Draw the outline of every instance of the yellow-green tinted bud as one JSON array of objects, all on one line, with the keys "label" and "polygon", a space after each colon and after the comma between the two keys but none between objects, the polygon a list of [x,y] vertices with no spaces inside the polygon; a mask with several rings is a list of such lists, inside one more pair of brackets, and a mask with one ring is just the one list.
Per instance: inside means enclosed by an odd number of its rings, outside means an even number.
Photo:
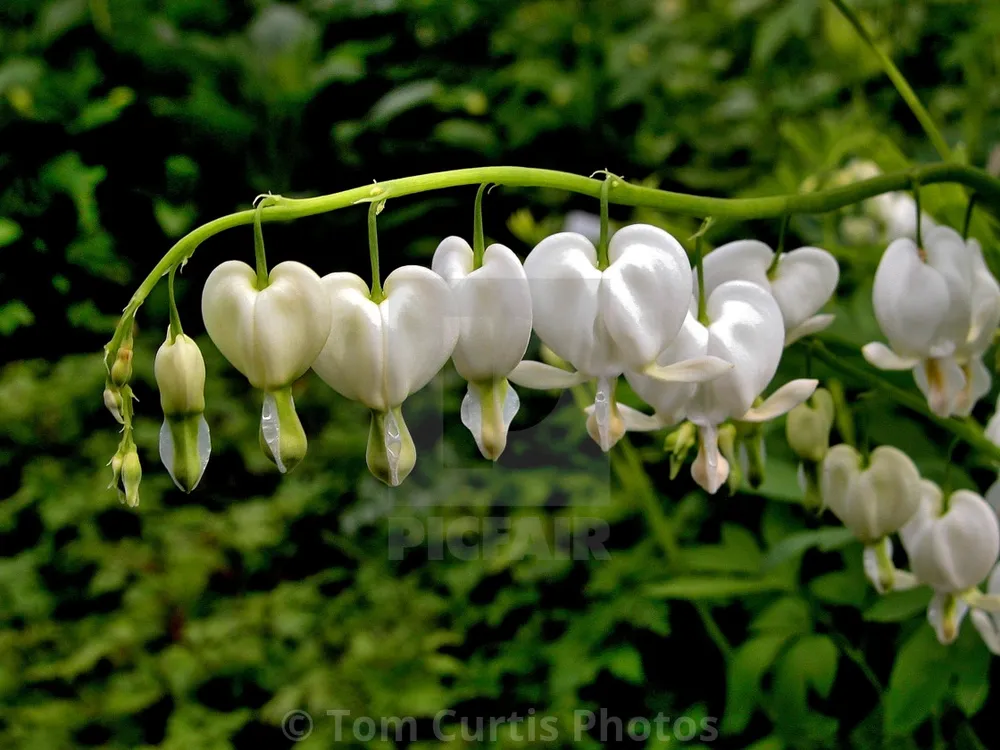
[{"label": "yellow-green tinted bud", "polygon": [[137,507],[139,503],[139,487],[142,475],[142,470],[137,452],[134,446],[130,446],[123,458],[121,470],[121,481],[124,488],[125,500],[130,507]]},{"label": "yellow-green tinted bud", "polygon": [[698,434],[696,426],[692,422],[685,421],[677,428],[668,434],[664,442],[664,450],[669,454],[670,472],[670,479],[675,479],[684,464],[691,450],[698,444]]},{"label": "yellow-green tinted bud", "polygon": [[189,493],[198,485],[207,465],[211,450],[210,436],[207,422],[202,414],[190,414],[185,416],[166,417],[161,427],[159,439],[159,448],[161,460],[175,483],[182,491]]},{"label": "yellow-green tinted bud", "polygon": [[131,337],[120,346],[110,372],[111,380],[115,385],[120,387],[126,385],[132,377],[132,365],[133,351]]},{"label": "yellow-green tinted bud", "polygon": [[154,365],[154,373],[160,394],[161,406],[166,417],[202,414],[205,408],[204,392],[206,373],[204,361],[199,348],[193,339],[183,334],[179,334],[171,340],[169,332],[166,339],[157,352]]},{"label": "yellow-green tinted bud", "polygon": [[104,403],[106,407],[118,423],[124,424],[123,409],[124,404],[123,397],[119,388],[108,382],[103,394]]},{"label": "yellow-green tinted bud", "polygon": [[376,478],[390,486],[398,486],[413,469],[416,459],[415,446],[403,418],[401,407],[396,407],[386,412],[372,410],[369,436],[366,454],[367,467]]},{"label": "yellow-green tinted bud", "polygon": [[120,488],[121,476],[124,456],[121,450],[115,453],[109,463],[113,472],[112,482],[108,485],[108,489],[116,488]]},{"label": "yellow-green tinted bud", "polygon": [[259,435],[259,442],[264,453],[277,467],[282,474],[293,470],[304,458],[307,452],[308,440],[295,408],[290,386],[280,390],[265,393]]},{"label": "yellow-green tinted bud", "polygon": [[797,406],[788,413],[786,421],[786,438],[793,452],[802,459],[815,463],[821,463],[829,448],[829,438],[835,415],[834,403],[830,392],[819,387],[808,401]]},{"label": "yellow-green tinted bud", "polygon": [[516,393],[504,377],[496,381],[470,382],[461,406],[461,421],[472,432],[479,450],[485,458],[496,461],[502,453],[506,445],[509,426],[519,407],[520,402]]}]

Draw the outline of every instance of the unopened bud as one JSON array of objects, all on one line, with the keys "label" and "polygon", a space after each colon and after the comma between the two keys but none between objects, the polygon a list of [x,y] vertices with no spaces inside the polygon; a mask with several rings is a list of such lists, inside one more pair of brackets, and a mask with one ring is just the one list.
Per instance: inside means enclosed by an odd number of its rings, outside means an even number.
[{"label": "unopened bud", "polygon": [[390,486],[396,487],[407,477],[414,467],[416,459],[416,449],[402,415],[401,407],[396,407],[386,412],[372,410],[369,436],[366,454],[367,465],[372,474],[381,481]]},{"label": "unopened bud", "polygon": [[193,339],[183,333],[171,338],[169,331],[166,339],[157,352],[154,365],[154,372],[164,415],[168,417],[196,415],[201,414],[205,408],[204,390],[206,375],[204,360],[199,348]]},{"label": "unopened bud", "polygon": [[109,382],[106,387],[103,394],[104,402],[106,407],[119,424],[124,424],[123,410],[124,406],[123,397],[119,388]]},{"label": "unopened bud", "polygon": [[120,489],[121,477],[124,455],[120,449],[112,457],[108,465],[111,466],[113,473],[112,479],[108,486],[108,489]]},{"label": "unopened bud", "polygon": [[728,423],[718,427],[718,443],[719,451],[729,464],[729,473],[726,481],[730,493],[736,493],[742,485],[746,469],[745,465],[737,459],[737,429],[735,425]]},{"label": "unopened bud", "polygon": [[124,488],[125,502],[131,507],[137,507],[139,503],[139,487],[142,475],[142,470],[137,452],[133,444],[126,452],[122,460],[121,475],[121,481]]},{"label": "unopened bud", "polygon": [[130,381],[132,374],[132,367],[133,351],[131,338],[129,338],[119,349],[110,371],[111,381],[116,385],[120,387],[125,385]]},{"label": "unopened bud", "polygon": [[797,406],[788,413],[786,421],[786,437],[789,445],[795,454],[804,460],[814,463],[821,463],[829,448],[829,439],[835,416],[834,402],[830,392],[819,387],[808,401]]},{"label": "unopened bud", "polygon": [[293,470],[304,458],[307,452],[308,440],[295,408],[290,386],[277,391],[265,392],[259,435],[259,442],[264,453],[277,467],[282,474]]},{"label": "unopened bud", "polygon": [[689,421],[685,421],[681,425],[666,436],[664,443],[664,450],[668,453],[670,467],[669,472],[670,480],[675,479],[686,460],[690,452],[698,442],[698,434],[696,426]]}]

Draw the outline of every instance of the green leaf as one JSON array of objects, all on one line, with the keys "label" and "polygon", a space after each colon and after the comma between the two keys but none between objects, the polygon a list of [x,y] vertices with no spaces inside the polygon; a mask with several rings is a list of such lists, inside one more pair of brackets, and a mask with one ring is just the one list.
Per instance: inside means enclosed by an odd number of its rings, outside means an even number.
[{"label": "green leaf", "polygon": [[727,666],[727,689],[726,708],[720,731],[725,734],[740,734],[748,725],[754,709],[758,704],[760,682],[775,660],[789,637],[789,634],[776,633],[763,635],[752,638],[735,650]]},{"label": "green leaf", "polygon": [[832,572],[818,577],[812,580],[809,585],[810,589],[819,600],[830,604],[860,608],[868,594],[868,587],[866,579],[853,571],[846,570]]},{"label": "green leaf", "polygon": [[21,300],[14,300],[0,306],[0,336],[8,336],[21,327],[29,326],[33,324],[35,319],[34,315],[28,307]]},{"label": "green leaf", "polygon": [[767,554],[763,566],[765,570],[772,568],[797,557],[813,547],[825,552],[836,550],[858,542],[853,534],[847,529],[843,527],[826,527],[820,529],[795,533],[784,538],[770,549]]},{"label": "green leaf", "polygon": [[800,634],[810,632],[813,625],[808,602],[798,597],[789,596],[780,598],[761,612],[751,623],[751,628],[758,633],[773,632],[783,632],[789,634]]},{"label": "green leaf", "polygon": [[97,203],[95,193],[97,187],[106,177],[106,168],[101,165],[90,167],[83,163],[77,152],[67,152],[49,162],[42,168],[40,176],[43,183],[51,189],[63,192],[73,200],[77,210],[81,230],[88,234],[96,233],[100,227]]},{"label": "green leaf", "polygon": [[756,539],[752,533],[743,527],[733,524],[725,524],[722,529],[720,545],[703,545],[684,548],[681,552],[679,563],[684,570],[695,572],[731,573],[759,574],[763,557]]},{"label": "green leaf", "polygon": [[899,622],[909,620],[921,612],[925,612],[933,595],[932,590],[924,585],[912,589],[889,592],[883,595],[869,608],[862,614],[865,620],[875,622]]},{"label": "green leaf", "polygon": [[828,697],[836,677],[839,653],[831,639],[824,635],[807,635],[797,640],[783,655],[775,667],[773,690],[774,709],[783,734],[795,736],[807,742],[829,742],[837,730],[838,722],[834,719],[814,711],[809,707],[808,692],[810,688],[824,698]]},{"label": "green leaf", "polygon": [[766,578],[731,578],[700,576],[688,576],[648,585],[643,589],[646,595],[658,598],[694,600],[727,599],[772,591],[792,590],[793,586],[786,581]]},{"label": "green leaf", "polygon": [[904,735],[912,732],[931,716],[941,705],[949,691],[952,670],[950,649],[938,642],[934,630],[923,622],[900,649],[894,664],[885,698],[884,730],[887,735]]},{"label": "green leaf", "polygon": [[644,672],[641,657],[638,651],[633,646],[621,646],[605,654],[605,661],[610,672],[621,679],[634,684],[642,684],[644,679]]},{"label": "green leaf", "polygon": [[437,80],[420,80],[406,83],[389,92],[375,103],[369,114],[369,121],[375,125],[382,125],[407,111],[427,103],[442,92],[442,85]]},{"label": "green leaf", "polygon": [[22,234],[21,226],[9,218],[0,217],[0,247],[4,247],[11,244],[20,238]]},{"label": "green leaf", "polygon": [[952,647],[952,664],[956,678],[953,694],[954,702],[966,716],[971,717],[978,713],[986,703],[990,690],[989,676],[992,658],[975,628],[967,625],[961,632],[957,641]]}]

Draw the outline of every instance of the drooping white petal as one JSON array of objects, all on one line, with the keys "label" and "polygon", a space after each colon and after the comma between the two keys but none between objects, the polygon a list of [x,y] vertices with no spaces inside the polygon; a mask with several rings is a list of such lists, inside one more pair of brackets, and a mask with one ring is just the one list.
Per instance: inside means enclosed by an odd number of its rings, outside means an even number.
[{"label": "drooping white petal", "polygon": [[965,417],[969,416],[976,403],[990,392],[992,381],[991,371],[986,366],[981,356],[974,356],[960,367],[964,378],[964,384],[953,406],[952,414],[956,416]]},{"label": "drooping white petal", "polygon": [[[636,394],[653,407],[657,414],[668,424],[673,424],[682,420],[685,407],[695,393],[697,385],[693,383],[668,383],[638,372],[626,371],[625,377]],[[656,364],[664,367],[705,355],[708,341],[708,329],[697,321],[696,317],[689,312],[675,340],[657,357]]]},{"label": "drooping white petal", "polygon": [[[1000,654],[1000,617],[996,614],[973,608],[971,615],[972,620],[988,649],[995,654]],[[987,583],[987,593],[993,595],[1000,594],[1000,565],[996,565],[991,573]]]},{"label": "drooping white petal", "polygon": [[836,289],[839,279],[839,267],[833,255],[827,251],[816,247],[802,247],[779,255],[776,269],[770,281],[771,291],[781,309],[786,329],[793,330],[800,326],[828,302]]},{"label": "drooping white petal", "polygon": [[460,325],[460,335],[453,354],[454,363],[459,374],[468,381],[480,381],[505,377],[521,360],[529,343],[532,325],[530,288],[520,261],[510,248],[495,243],[485,249],[482,267],[473,270],[473,249],[460,237],[448,237],[440,243],[433,257],[431,268],[450,284],[454,298],[455,311]]},{"label": "drooping white petal", "polygon": [[937,356],[947,356],[966,343],[969,331],[972,313],[973,263],[973,254],[956,231],[947,226],[936,226],[924,236],[924,249],[928,264],[939,274],[947,289],[949,303],[933,340],[931,354]]},{"label": "drooping white petal", "polygon": [[367,285],[354,274],[336,273],[324,277],[323,282],[330,299],[335,323],[325,346],[313,364],[313,368],[322,379],[345,397],[359,401],[375,411],[384,412],[402,404],[406,397],[426,385],[444,365],[452,354],[459,335],[459,329],[450,289],[445,281],[431,270],[416,266],[403,266],[392,272],[383,285],[385,298],[377,305],[371,300]]},{"label": "drooping white petal", "polygon": [[733,369],[734,365],[726,360],[713,356],[704,355],[665,365],[653,363],[642,369],[640,373],[665,383],[697,383],[710,381]]},{"label": "drooping white petal", "polygon": [[971,238],[967,243],[967,251],[970,255],[973,272],[971,298],[971,320],[965,344],[960,350],[963,355],[973,357],[986,351],[992,342],[995,333],[1000,323],[1000,285],[986,266],[979,242]]},{"label": "drooping white petal", "polygon": [[202,297],[202,313],[207,332],[226,359],[256,387],[265,390],[277,390],[288,385],[309,369],[327,339],[331,326],[329,301],[315,272],[303,264],[292,261],[279,262],[269,273],[269,285],[262,290],[257,289],[256,272],[248,265],[238,261],[226,261],[211,272],[205,284]]},{"label": "drooping white petal", "polygon": [[508,380],[516,385],[538,390],[560,390],[584,383],[591,379],[589,375],[579,372],[568,371],[545,363],[529,360],[525,360],[520,362],[508,376]]},{"label": "drooping white petal", "polygon": [[691,470],[692,479],[710,494],[715,494],[729,477],[730,467],[729,463],[719,450],[718,441],[718,432],[714,425],[699,426],[699,449]]},{"label": "drooping white petal", "polygon": [[863,356],[868,363],[881,370],[894,371],[911,370],[919,364],[921,360],[917,357],[902,357],[885,345],[879,342],[872,342],[863,346],[861,350]]},{"label": "drooping white petal", "polygon": [[832,314],[819,314],[808,318],[795,328],[786,331],[785,340],[785,347],[787,347],[804,337],[821,331],[827,329],[834,321],[836,317]]},{"label": "drooping white petal", "polygon": [[198,417],[195,451],[197,456],[197,464],[192,472],[193,480],[189,486],[180,480],[176,472],[177,452],[180,448],[175,442],[173,432],[167,419],[161,425],[158,444],[160,458],[176,486],[183,491],[188,493],[194,490],[200,482],[209,461],[211,453],[211,443],[209,427],[203,414]]},{"label": "drooping white petal", "polygon": [[810,398],[817,388],[819,381],[815,379],[796,379],[784,385],[777,390],[759,406],[751,408],[741,417],[739,421],[754,422],[768,421],[786,413],[799,404]]},{"label": "drooping white petal", "polygon": [[938,359],[932,358],[924,360],[913,370],[914,379],[917,386],[927,399],[930,410],[938,416],[945,417],[953,414],[967,384],[964,372],[952,356]]},{"label": "drooping white petal", "polygon": [[948,285],[939,272],[921,260],[916,244],[910,239],[898,239],[890,244],[882,256],[874,278],[873,301],[875,316],[893,351],[902,356],[921,358],[928,355],[938,336],[937,332],[947,316],[950,303]]},{"label": "drooping white petal", "polygon": [[961,624],[969,610],[968,604],[962,600],[948,593],[939,592],[935,593],[928,607],[927,615],[928,621],[934,629],[939,642],[944,645],[948,645],[954,642],[958,636]]}]

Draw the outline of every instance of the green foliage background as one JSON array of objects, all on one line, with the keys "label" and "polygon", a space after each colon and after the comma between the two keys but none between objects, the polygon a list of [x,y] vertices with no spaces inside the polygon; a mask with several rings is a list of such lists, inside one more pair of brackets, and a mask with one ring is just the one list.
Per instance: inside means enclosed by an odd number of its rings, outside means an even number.
[{"label": "green foliage background", "polygon": [[[176,490],[156,457],[160,416],[151,363],[167,325],[165,289],[158,289],[140,312],[136,359],[137,437],[145,470],[139,509],[125,509],[107,486],[118,433],[101,402],[104,374],[100,351],[132,289],[175,239],[201,222],[246,206],[260,192],[308,196],[405,175],[466,166],[513,164],[586,173],[603,167],[645,184],[728,197],[792,192],[822,183],[851,156],[871,157],[887,170],[936,158],[910,114],[844,21],[821,0],[304,0],[298,3],[173,0],[5,0],[0,9],[0,342],[0,732],[1,748],[290,748],[279,724],[290,709],[311,712],[315,729],[297,748],[332,746],[335,708],[360,716],[421,716],[419,746],[601,746],[598,732],[575,737],[573,711],[605,709],[610,716],[711,718],[718,733],[706,746],[752,748],[995,747],[992,660],[969,624],[951,649],[938,645],[924,618],[926,589],[878,598],[864,583],[860,547],[831,521],[804,511],[780,423],[769,430],[767,481],[761,489],[708,498],[682,473],[667,481],[661,435],[637,438],[606,459],[592,445],[571,399],[528,393],[500,465],[485,467],[457,416],[463,386],[451,368],[406,405],[419,453],[417,470],[392,492],[368,476],[364,461],[368,414],[308,375],[295,394],[310,439],[309,458],[290,476],[280,478],[256,445],[260,400],[202,334],[198,297],[206,274],[223,258],[252,258],[250,228],[229,231],[203,245],[179,279],[181,315],[206,355],[213,456],[201,486],[189,497]],[[1000,135],[1000,3],[858,0],[858,6],[967,162],[983,166]],[[383,273],[405,262],[426,263],[442,236],[471,233],[473,187],[391,201],[380,219]],[[793,239],[837,252],[844,268],[833,337],[847,358],[878,335],[867,300],[880,247],[843,244],[836,216],[794,217]],[[364,207],[265,229],[270,261],[301,259],[321,273],[350,269],[367,276]],[[573,208],[597,212],[593,201],[547,191],[499,189],[485,200],[486,234],[523,255]],[[868,439],[905,448],[927,476],[941,482],[949,465],[947,436],[882,399],[865,399]],[[517,534],[471,558],[421,545],[391,560],[391,534],[402,519],[439,520],[453,537],[497,515],[545,536]],[[506,724],[492,741],[435,741],[430,720],[443,708],[462,716],[556,715],[558,741],[518,741]],[[610,523],[609,559],[572,560],[551,551],[558,524],[574,517]],[[959,447],[949,475],[952,484],[986,489],[994,472]],[[958,224],[965,207],[959,190],[935,187],[923,199],[938,219]],[[675,217],[612,207],[612,220],[656,222],[686,239],[697,226]],[[761,222],[714,227],[713,244],[750,234],[774,242],[778,226]],[[793,348],[779,378],[801,376],[809,365]],[[973,231],[996,257],[991,229],[980,214]],[[645,747],[699,746],[653,736]],[[844,382],[852,401],[861,384]]]}]

